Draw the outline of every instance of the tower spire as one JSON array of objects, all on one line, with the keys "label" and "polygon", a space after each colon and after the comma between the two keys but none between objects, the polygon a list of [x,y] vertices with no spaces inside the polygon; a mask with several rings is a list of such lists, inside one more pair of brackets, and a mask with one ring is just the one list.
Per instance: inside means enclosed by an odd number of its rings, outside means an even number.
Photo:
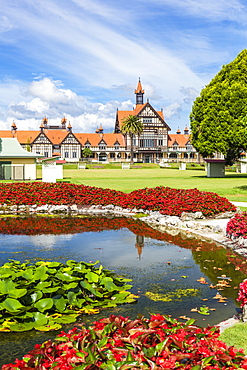
[{"label": "tower spire", "polygon": [[140,80],[140,76],[139,78],[138,85],[137,84],[137,89],[135,90],[136,98],[136,105],[141,104],[143,104],[143,100],[144,90],[142,89],[142,85]]}]

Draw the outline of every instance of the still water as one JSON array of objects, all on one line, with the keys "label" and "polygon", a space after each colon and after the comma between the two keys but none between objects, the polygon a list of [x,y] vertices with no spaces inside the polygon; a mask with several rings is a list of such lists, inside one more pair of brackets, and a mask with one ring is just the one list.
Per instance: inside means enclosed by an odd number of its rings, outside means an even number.
[{"label": "still water", "polygon": [[[97,315],[82,317],[82,321],[87,324],[107,315],[112,314],[127,316],[133,319],[140,313],[147,317],[152,313],[167,314],[177,318],[184,316],[197,319],[196,324],[202,326],[213,325],[236,314],[238,307],[236,301],[238,284],[246,277],[247,268],[246,262],[243,258],[220,246],[200,239],[191,238],[179,233],[167,234],[155,231],[140,221],[127,220],[123,218],[113,219],[108,219],[101,217],[92,217],[85,219],[72,218],[62,219],[56,218],[0,220],[0,265],[11,259],[34,262],[41,260],[65,262],[69,259],[80,261],[93,262],[97,260],[105,267],[114,271],[118,274],[132,279],[133,287],[131,291],[139,296],[137,303],[122,305],[110,310],[106,310]],[[13,361],[16,357],[20,357],[32,349],[34,344],[56,336],[56,332],[45,333],[35,332],[23,333],[0,333],[0,365]],[[210,316],[191,311],[206,305],[210,310]],[[221,302],[214,298],[217,292],[226,298]],[[224,280],[230,286],[221,288],[220,284]],[[54,234],[49,233],[53,230]]]}]

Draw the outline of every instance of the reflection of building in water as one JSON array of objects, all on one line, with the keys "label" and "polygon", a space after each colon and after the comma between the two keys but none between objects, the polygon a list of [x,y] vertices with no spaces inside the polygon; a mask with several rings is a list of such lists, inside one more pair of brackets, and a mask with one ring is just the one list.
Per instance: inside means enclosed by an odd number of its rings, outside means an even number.
[{"label": "reflection of building in water", "polygon": [[144,236],[138,235],[136,235],[136,242],[135,246],[138,252],[139,259],[141,259],[142,250],[144,246]]}]

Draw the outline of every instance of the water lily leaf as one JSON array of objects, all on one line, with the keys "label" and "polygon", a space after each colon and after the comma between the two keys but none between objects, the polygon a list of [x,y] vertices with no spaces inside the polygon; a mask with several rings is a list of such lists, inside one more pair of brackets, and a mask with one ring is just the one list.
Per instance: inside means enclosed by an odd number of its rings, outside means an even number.
[{"label": "water lily leaf", "polygon": [[30,296],[33,303],[34,303],[42,298],[43,294],[41,291],[37,291],[37,292],[32,293]]},{"label": "water lily leaf", "polygon": [[79,316],[76,314],[74,315],[63,315],[62,317],[56,318],[56,322],[60,324],[66,324],[75,322],[77,317]]},{"label": "water lily leaf", "polygon": [[7,294],[12,290],[16,288],[16,286],[13,282],[12,280],[0,280],[0,294]]},{"label": "water lily leaf", "polygon": [[73,304],[75,301],[76,303],[77,297],[76,293],[72,292],[68,292],[67,297],[70,305],[74,305]]},{"label": "water lily leaf", "polygon": [[62,326],[59,324],[49,320],[47,324],[47,325],[36,327],[35,328],[36,330],[43,331],[48,331],[57,330],[61,329]]},{"label": "water lily leaf", "polygon": [[99,278],[99,277],[96,273],[89,271],[91,272],[88,272],[85,276],[85,277],[90,283],[94,282],[98,282]]},{"label": "water lily leaf", "polygon": [[47,281],[48,282],[39,282],[35,287],[36,290],[40,290],[41,291],[45,288],[50,287],[52,283]]},{"label": "water lily leaf", "polygon": [[58,262],[50,262],[48,266],[49,268],[50,269],[51,268],[58,267],[62,264]]},{"label": "water lily leaf", "polygon": [[32,279],[34,275],[33,273],[33,269],[32,268],[28,268],[30,269],[25,270],[22,272],[21,272],[19,276],[20,276],[27,280],[31,280]]},{"label": "water lily leaf", "polygon": [[72,282],[68,284],[64,284],[63,287],[63,289],[68,290],[76,288],[78,286],[78,282]]},{"label": "water lily leaf", "polygon": [[30,322],[26,323],[19,323],[11,324],[10,323],[9,328],[11,331],[15,331],[19,332],[32,330],[34,327],[34,323]]},{"label": "water lily leaf", "polygon": [[17,312],[24,307],[17,299],[7,298],[6,300],[2,302],[2,307],[6,309],[7,311],[12,312]]},{"label": "water lily leaf", "polygon": [[41,299],[34,304],[34,308],[35,306],[39,311],[43,312],[43,311],[51,309],[51,307],[52,307],[54,303],[52,298],[43,298],[45,299]]},{"label": "water lily leaf", "polygon": [[209,310],[209,308],[208,307],[204,305],[205,306],[201,306],[197,312],[200,314],[205,315],[210,315]]},{"label": "water lily leaf", "polygon": [[52,293],[56,292],[61,288],[58,286],[56,287],[51,287],[45,288],[41,291],[44,293]]},{"label": "water lily leaf", "polygon": [[48,320],[48,318],[43,313],[39,312],[35,312],[34,314],[33,312],[34,326],[34,327],[38,326],[39,327],[47,324]]},{"label": "water lily leaf", "polygon": [[47,268],[46,266],[39,266],[35,271],[35,272],[33,276],[33,280],[36,280],[43,281],[47,279],[49,275],[46,273],[48,269]]},{"label": "water lily leaf", "polygon": [[53,297],[53,301],[56,308],[59,312],[63,312],[65,310],[66,306],[66,300],[62,297],[58,299],[54,299]]},{"label": "water lily leaf", "polygon": [[19,298],[23,296],[27,293],[27,289],[14,289],[10,291],[8,295],[9,297],[14,298]]},{"label": "water lily leaf", "polygon": [[92,285],[85,281],[80,281],[80,285],[85,289],[87,290],[94,295],[98,297],[103,297],[103,296],[100,292],[96,291],[97,290],[93,288]]},{"label": "water lily leaf", "polygon": [[119,289],[114,283],[112,278],[110,277],[104,277],[101,282],[101,284],[103,284],[107,290],[108,291],[110,291],[119,290]]},{"label": "water lily leaf", "polygon": [[71,275],[65,272],[64,273],[60,271],[54,276],[60,280],[68,282],[69,281],[74,281],[79,280],[79,278]]}]

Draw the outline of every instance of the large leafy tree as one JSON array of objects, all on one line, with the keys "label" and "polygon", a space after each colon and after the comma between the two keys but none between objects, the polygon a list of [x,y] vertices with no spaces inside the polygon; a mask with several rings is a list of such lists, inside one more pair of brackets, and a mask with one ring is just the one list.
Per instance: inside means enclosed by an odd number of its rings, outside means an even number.
[{"label": "large leafy tree", "polygon": [[194,102],[190,118],[191,123],[192,143],[199,153],[204,157],[211,156],[216,152],[221,152],[225,156],[226,164],[231,164],[240,157],[242,151],[247,149],[247,51],[245,48],[231,63],[224,65],[220,71],[205,88],[201,91],[200,95]]},{"label": "large leafy tree", "polygon": [[123,134],[125,134],[129,135],[130,139],[130,163],[133,163],[134,154],[133,145],[134,136],[137,135],[139,136],[143,131],[143,124],[142,122],[138,116],[130,115],[123,120],[121,130]]}]

